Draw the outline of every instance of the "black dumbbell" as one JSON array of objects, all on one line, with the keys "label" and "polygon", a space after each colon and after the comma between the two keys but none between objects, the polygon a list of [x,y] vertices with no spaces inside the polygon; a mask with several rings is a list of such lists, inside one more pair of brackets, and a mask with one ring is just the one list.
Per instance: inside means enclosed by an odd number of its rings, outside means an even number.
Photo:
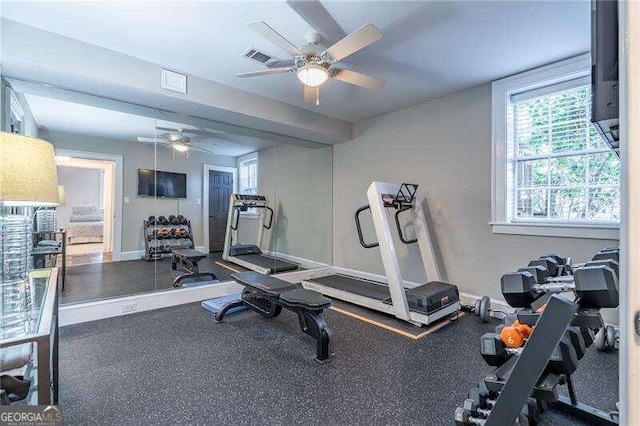
[{"label": "black dumbbell", "polygon": [[574,291],[581,300],[582,307],[593,308],[617,307],[619,302],[618,281],[614,269],[606,265],[591,265],[576,269],[572,277],[556,277],[544,278],[544,284],[538,282],[545,274],[544,268],[536,268],[530,271],[524,270],[503,275],[501,279],[501,288],[506,301],[513,307],[528,307],[541,295],[548,292],[559,292]]},{"label": "black dumbbell", "polygon": [[147,220],[148,225],[155,225],[156,223],[156,217],[154,215],[150,215]]},{"label": "black dumbbell", "polygon": [[176,217],[178,224],[185,225],[189,222],[187,220],[183,215],[179,215]]},{"label": "black dumbbell", "polygon": [[166,219],[168,220],[170,224],[174,225],[178,225],[179,224],[175,215],[171,215]]},{"label": "black dumbbell", "polygon": [[575,326],[572,326],[567,329],[566,334],[569,338],[576,352],[577,360],[579,360],[583,358],[586,352],[587,347],[582,333],[579,327]]},{"label": "black dumbbell", "polygon": [[[498,367],[505,363],[512,355],[518,356],[522,353],[523,348],[507,348],[498,334],[490,333],[486,333],[481,338],[481,355],[487,364],[493,366]],[[548,367],[550,371],[560,374],[572,374],[577,368],[578,360],[578,356],[569,335],[565,334],[554,350],[548,362]]]},{"label": "black dumbbell", "polygon": [[614,349],[619,339],[619,337],[614,327],[610,325],[607,325],[599,330],[595,337],[595,342],[596,348],[600,351],[610,351]]}]

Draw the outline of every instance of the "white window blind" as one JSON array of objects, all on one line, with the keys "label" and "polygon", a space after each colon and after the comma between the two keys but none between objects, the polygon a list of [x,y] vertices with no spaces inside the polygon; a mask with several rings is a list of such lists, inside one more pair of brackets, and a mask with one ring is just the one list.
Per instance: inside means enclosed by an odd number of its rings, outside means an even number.
[{"label": "white window blind", "polygon": [[255,158],[250,160],[244,161],[240,163],[239,172],[239,192],[242,194],[253,195],[257,195],[257,166],[258,160]]},{"label": "white window blind", "polygon": [[513,222],[618,223],[620,216],[620,163],[590,123],[591,85],[569,84],[565,83],[511,96],[507,113],[507,216]]}]

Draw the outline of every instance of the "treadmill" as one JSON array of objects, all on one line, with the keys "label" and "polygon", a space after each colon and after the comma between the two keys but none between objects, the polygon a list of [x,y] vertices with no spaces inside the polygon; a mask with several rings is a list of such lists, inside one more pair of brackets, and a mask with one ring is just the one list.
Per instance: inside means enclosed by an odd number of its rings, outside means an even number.
[{"label": "treadmill", "polygon": [[[356,227],[361,245],[365,248],[380,247],[387,280],[387,284],[362,277],[345,274],[334,274],[302,281],[302,287],[318,291],[327,296],[379,311],[420,326],[429,324],[454,313],[460,309],[458,286],[441,281],[439,269],[434,254],[434,249],[420,201],[415,202],[418,184],[397,184],[373,182],[367,192],[369,203],[357,210],[355,215]],[[434,280],[420,285],[410,284],[403,281],[395,250],[396,238],[392,235],[388,212],[391,208],[395,210],[395,221],[398,237],[401,243],[406,244],[418,243],[427,277]],[[368,244],[364,241],[360,220],[360,213],[370,209],[378,242]],[[410,211],[416,235],[414,239],[405,239],[399,217],[401,213]]]},{"label": "treadmill", "polygon": [[[230,205],[222,259],[262,274],[270,274],[291,271],[299,269],[301,265],[274,256],[263,254],[260,247],[263,231],[271,229],[273,220],[273,211],[269,206],[266,196],[258,195],[232,194],[230,198]],[[240,212],[246,212],[251,208],[258,209],[260,213],[259,229],[256,244],[232,244],[233,239],[237,237],[237,233],[239,226]],[[266,212],[270,213],[268,223],[265,223]]]}]

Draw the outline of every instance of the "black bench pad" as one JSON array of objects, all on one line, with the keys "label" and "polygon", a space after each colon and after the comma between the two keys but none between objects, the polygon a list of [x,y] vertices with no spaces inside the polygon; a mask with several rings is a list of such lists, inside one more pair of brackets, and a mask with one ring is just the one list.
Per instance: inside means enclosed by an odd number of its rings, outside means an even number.
[{"label": "black bench pad", "polygon": [[298,289],[298,285],[252,271],[247,271],[231,275],[232,278],[241,284],[264,293],[273,297],[280,297],[283,292]]},{"label": "black bench pad", "polygon": [[331,303],[331,300],[325,297],[319,292],[307,289],[298,289],[300,288],[288,291],[280,295],[280,300],[283,304],[294,307],[298,307],[312,309],[324,309],[329,307]]},{"label": "black bench pad", "polygon": [[207,257],[207,254],[194,249],[175,249],[177,250],[172,250],[172,254],[178,258],[182,258],[199,261]]}]

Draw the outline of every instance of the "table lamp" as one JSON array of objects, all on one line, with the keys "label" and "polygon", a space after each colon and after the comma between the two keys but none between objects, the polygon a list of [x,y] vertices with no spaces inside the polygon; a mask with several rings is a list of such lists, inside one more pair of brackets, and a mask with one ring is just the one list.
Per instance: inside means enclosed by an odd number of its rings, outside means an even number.
[{"label": "table lamp", "polygon": [[0,131],[0,284],[3,290],[8,286],[19,284],[26,281],[30,262],[31,232],[30,208],[38,206],[52,207],[59,204],[60,199],[53,145],[43,140]]}]

